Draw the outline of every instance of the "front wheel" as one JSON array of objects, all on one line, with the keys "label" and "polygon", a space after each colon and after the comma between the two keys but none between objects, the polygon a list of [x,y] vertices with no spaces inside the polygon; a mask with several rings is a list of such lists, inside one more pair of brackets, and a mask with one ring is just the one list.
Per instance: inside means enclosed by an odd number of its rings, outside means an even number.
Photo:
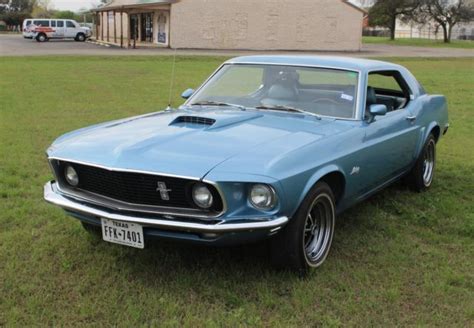
[{"label": "front wheel", "polygon": [[48,40],[47,36],[43,33],[40,33],[36,38],[37,41],[40,42],[44,42]]},{"label": "front wheel", "polygon": [[324,182],[318,182],[311,190],[306,197],[295,215],[288,224],[272,241],[272,260],[278,266],[295,270],[303,274],[307,273],[309,269],[318,267],[324,262],[328,255],[332,243],[335,226],[335,201],[333,193],[330,187]]},{"label": "front wheel", "polygon": [[86,39],[85,35],[82,33],[80,33],[76,36],[75,40],[80,42],[84,42]]},{"label": "front wheel", "polygon": [[415,190],[419,192],[425,191],[431,186],[433,181],[436,164],[436,139],[431,133],[424,146],[422,151],[413,168],[410,172],[408,176],[408,184]]}]

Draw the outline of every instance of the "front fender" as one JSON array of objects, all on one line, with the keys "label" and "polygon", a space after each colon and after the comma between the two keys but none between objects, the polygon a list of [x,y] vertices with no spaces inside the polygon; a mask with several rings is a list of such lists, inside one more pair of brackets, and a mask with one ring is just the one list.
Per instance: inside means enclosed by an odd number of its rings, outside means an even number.
[{"label": "front fender", "polygon": [[315,170],[314,172],[309,172],[304,178],[304,188],[298,188],[298,184],[293,184],[287,182],[284,187],[287,195],[293,194],[298,196],[295,200],[293,208],[289,209],[289,216],[293,217],[308,193],[312,189],[315,184],[328,174],[336,172],[342,174],[346,181],[346,175],[343,169],[339,165],[335,164],[329,164]]}]

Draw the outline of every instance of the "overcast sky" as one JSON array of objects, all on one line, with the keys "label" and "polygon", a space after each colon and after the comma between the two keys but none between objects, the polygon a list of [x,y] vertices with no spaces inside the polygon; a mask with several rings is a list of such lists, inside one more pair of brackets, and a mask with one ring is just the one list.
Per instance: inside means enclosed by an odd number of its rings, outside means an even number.
[{"label": "overcast sky", "polygon": [[[53,0],[51,1],[54,7],[54,9],[61,10],[69,10],[76,11],[80,9],[84,8],[88,9],[99,3],[99,0]],[[357,3],[364,2],[364,0],[351,0],[352,2]]]},{"label": "overcast sky", "polygon": [[54,8],[54,9],[61,10],[69,10],[76,11],[83,8],[89,9],[91,8],[99,2],[98,0],[52,0],[51,2]]}]

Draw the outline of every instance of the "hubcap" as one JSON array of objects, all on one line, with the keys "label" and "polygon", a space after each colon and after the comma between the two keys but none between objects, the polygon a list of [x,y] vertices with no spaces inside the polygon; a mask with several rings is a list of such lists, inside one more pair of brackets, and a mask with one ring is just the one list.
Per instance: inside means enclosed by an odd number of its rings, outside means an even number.
[{"label": "hubcap", "polygon": [[431,184],[433,177],[435,162],[435,145],[433,140],[431,140],[426,149],[424,154],[423,169],[423,181],[425,185],[425,186],[429,186]]},{"label": "hubcap", "polygon": [[322,194],[315,199],[307,215],[304,230],[304,247],[307,258],[310,262],[315,263],[321,260],[325,255],[327,249],[330,245],[332,237],[334,209],[330,198],[328,195]]}]

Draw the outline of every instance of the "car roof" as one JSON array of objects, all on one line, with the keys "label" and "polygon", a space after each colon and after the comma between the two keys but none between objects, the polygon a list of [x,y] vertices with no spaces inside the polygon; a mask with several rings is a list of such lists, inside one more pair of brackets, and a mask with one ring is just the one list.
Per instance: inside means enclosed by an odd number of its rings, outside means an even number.
[{"label": "car roof", "polygon": [[249,56],[237,57],[229,60],[225,63],[232,64],[259,64],[280,65],[305,66],[312,66],[325,67],[364,72],[375,70],[399,70],[401,66],[387,62],[349,57],[327,56],[311,56],[307,55],[303,56],[291,55],[261,55],[257,56]]}]

